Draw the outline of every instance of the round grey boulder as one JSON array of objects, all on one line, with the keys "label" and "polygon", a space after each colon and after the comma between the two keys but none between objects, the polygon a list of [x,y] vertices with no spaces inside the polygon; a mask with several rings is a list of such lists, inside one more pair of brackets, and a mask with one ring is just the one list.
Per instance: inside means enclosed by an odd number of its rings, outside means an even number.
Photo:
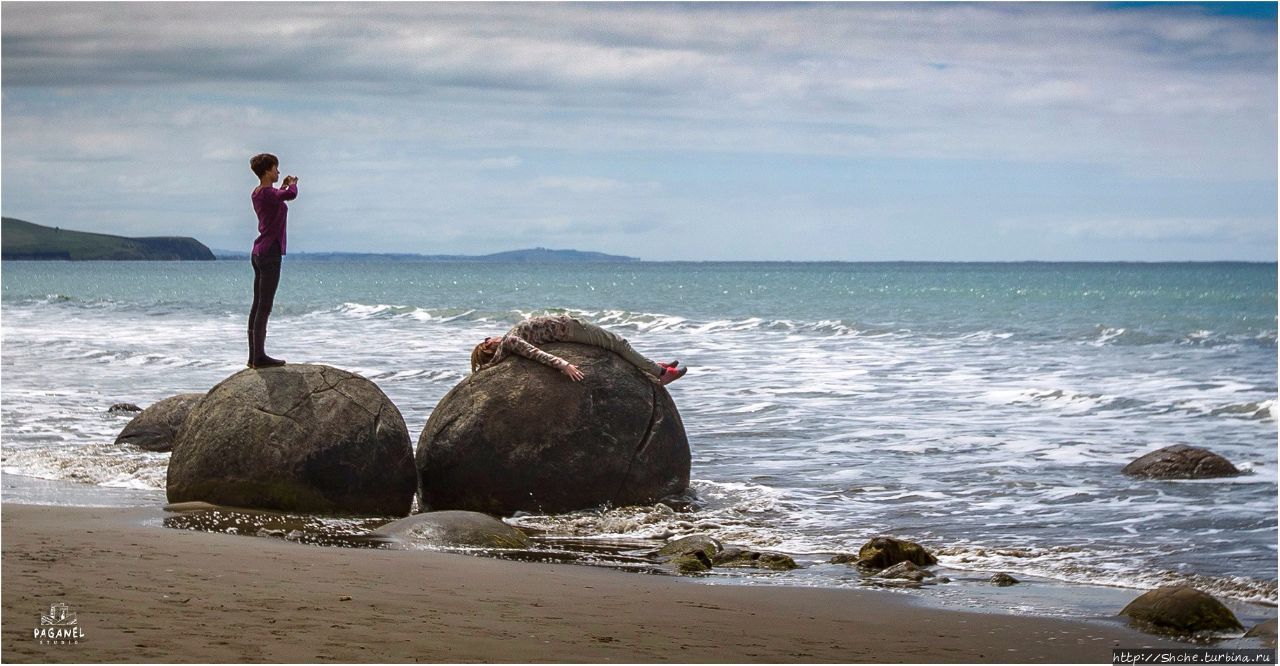
[{"label": "round grey boulder", "polygon": [[1224,458],[1206,449],[1179,444],[1163,448],[1144,455],[1125,466],[1122,470],[1123,474],[1131,476],[1156,479],[1200,479],[1235,476],[1241,474],[1240,470]]},{"label": "round grey boulder", "polygon": [[177,432],[191,410],[205,395],[204,393],[185,393],[166,398],[141,411],[122,429],[114,442],[118,445],[131,445],[150,451],[160,452],[171,451]]},{"label": "round grey boulder", "polygon": [[170,503],[201,501],[220,505],[313,514],[403,516],[409,513],[416,482],[409,436],[400,412],[374,383],[353,373],[322,365],[292,364],[273,368],[241,371],[215,386],[191,410],[178,433],[168,469],[167,494]]},{"label": "round grey boulder", "polygon": [[1129,617],[1140,628],[1158,633],[1185,635],[1204,633],[1245,631],[1233,612],[1212,596],[1189,586],[1181,585],[1163,587],[1149,591],[1138,597],[1121,610],[1120,615]]},{"label": "round grey boulder", "polygon": [[543,349],[578,366],[586,377],[576,383],[554,369],[516,355],[471,375],[452,389],[433,410],[419,439],[416,455],[421,506],[427,510],[460,509],[505,516],[516,512],[559,513],[602,506],[650,504],[687,490],[690,471],[690,452],[682,421],[670,394],[656,380],[613,353],[596,347],[569,343],[544,344]]},{"label": "round grey boulder", "polygon": [[404,542],[422,542],[430,545],[491,548],[528,548],[529,540],[523,531],[486,514],[467,511],[437,511],[418,514],[392,522],[373,531],[373,534]]}]

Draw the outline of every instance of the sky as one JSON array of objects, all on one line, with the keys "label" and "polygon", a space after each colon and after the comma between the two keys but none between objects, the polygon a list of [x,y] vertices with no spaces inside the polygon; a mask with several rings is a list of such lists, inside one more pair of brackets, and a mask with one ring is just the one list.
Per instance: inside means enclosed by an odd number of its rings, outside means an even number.
[{"label": "sky", "polygon": [[1277,260],[1277,23],[1275,3],[305,3],[6,3],[0,4],[2,213],[39,224],[130,236],[189,235],[216,249],[248,251],[256,232],[249,156],[271,151],[301,183],[289,217],[289,253],[338,251],[479,254],[534,247],[595,251],[659,260],[1020,261]]}]

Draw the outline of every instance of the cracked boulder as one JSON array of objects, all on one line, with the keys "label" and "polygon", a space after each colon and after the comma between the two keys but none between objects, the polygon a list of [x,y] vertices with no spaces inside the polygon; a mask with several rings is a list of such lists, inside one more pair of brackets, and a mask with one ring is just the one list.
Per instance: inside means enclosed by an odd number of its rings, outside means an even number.
[{"label": "cracked boulder", "polygon": [[516,355],[469,376],[451,390],[434,409],[420,437],[416,454],[420,503],[424,510],[461,509],[506,516],[516,512],[559,513],[602,506],[649,504],[687,490],[690,471],[690,449],[680,416],[668,392],[656,380],[605,349],[570,343],[543,344],[542,348],[578,366],[586,377],[577,383],[555,370]]},{"label": "cracked boulder", "polygon": [[149,451],[160,452],[171,451],[178,430],[193,406],[203,399],[205,393],[189,393],[172,396],[159,401],[139,413],[124,427],[115,440],[116,445],[132,445]]},{"label": "cracked boulder", "polygon": [[169,503],[201,501],[225,506],[332,515],[406,516],[409,512],[416,484],[409,434],[399,411],[373,382],[352,373],[322,365],[290,364],[282,367],[241,371],[215,386],[191,409],[177,435],[168,470],[167,493]]}]

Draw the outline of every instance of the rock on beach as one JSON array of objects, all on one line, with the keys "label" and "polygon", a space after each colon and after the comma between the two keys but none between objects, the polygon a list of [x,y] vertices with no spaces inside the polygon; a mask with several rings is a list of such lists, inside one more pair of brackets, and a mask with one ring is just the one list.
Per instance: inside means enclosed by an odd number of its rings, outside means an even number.
[{"label": "rock on beach", "polygon": [[148,451],[163,452],[172,450],[177,433],[194,405],[204,398],[205,393],[186,393],[169,397],[159,401],[137,414],[121,431],[114,442],[118,445],[133,445]]},{"label": "rock on beach", "polygon": [[654,379],[607,350],[570,342],[543,345],[544,349],[578,366],[586,377],[575,383],[556,370],[516,355],[469,376],[451,390],[434,409],[420,437],[416,454],[421,507],[429,510],[458,509],[506,516],[516,512],[555,513],[606,506],[650,504],[688,489],[691,455],[681,418],[669,393]]},{"label": "rock on beach", "polygon": [[353,373],[322,365],[292,364],[280,367],[238,372],[211,389],[191,410],[178,433],[168,469],[167,492],[169,502],[201,501],[226,506],[320,514],[405,516],[409,513],[416,482],[408,432],[399,411],[375,384]]},{"label": "rock on beach", "polygon": [[1228,608],[1211,595],[1186,585],[1160,587],[1147,592],[1135,599],[1120,611],[1120,615],[1129,617],[1138,627],[1158,633],[1185,635],[1209,632],[1243,632],[1244,628]]}]

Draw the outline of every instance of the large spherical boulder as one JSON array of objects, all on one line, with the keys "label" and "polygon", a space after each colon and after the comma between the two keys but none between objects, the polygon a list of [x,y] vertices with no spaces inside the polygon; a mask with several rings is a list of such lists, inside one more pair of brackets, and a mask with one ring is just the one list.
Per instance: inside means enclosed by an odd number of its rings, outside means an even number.
[{"label": "large spherical boulder", "polygon": [[128,444],[139,447],[145,450],[159,452],[171,451],[177,432],[193,406],[203,399],[205,393],[187,393],[166,398],[143,410],[124,427],[115,440],[116,445]]},{"label": "large spherical boulder", "polygon": [[322,365],[292,364],[280,367],[241,371],[218,384],[192,409],[178,433],[168,470],[167,493],[169,502],[202,501],[220,505],[308,513],[358,515],[408,515],[416,485],[410,439],[400,412],[374,383],[350,372]]},{"label": "large spherical boulder", "polygon": [[1133,600],[1119,614],[1128,617],[1140,628],[1158,633],[1185,635],[1204,633],[1245,631],[1233,613],[1224,605],[1212,596],[1189,586],[1179,585],[1158,588],[1147,592]]},{"label": "large spherical boulder", "polygon": [[1242,473],[1235,466],[1223,457],[1203,448],[1179,444],[1163,448],[1144,455],[1130,463],[1121,470],[1124,475],[1158,479],[1197,479],[1234,476]]},{"label": "large spherical boulder", "polygon": [[428,510],[463,509],[505,516],[517,512],[557,513],[608,505],[648,504],[688,489],[691,453],[680,416],[668,392],[653,378],[606,349],[570,343],[545,344],[542,348],[578,366],[586,377],[577,383],[556,370],[517,355],[471,375],[456,386],[435,407],[419,440],[416,455],[421,505]]}]

